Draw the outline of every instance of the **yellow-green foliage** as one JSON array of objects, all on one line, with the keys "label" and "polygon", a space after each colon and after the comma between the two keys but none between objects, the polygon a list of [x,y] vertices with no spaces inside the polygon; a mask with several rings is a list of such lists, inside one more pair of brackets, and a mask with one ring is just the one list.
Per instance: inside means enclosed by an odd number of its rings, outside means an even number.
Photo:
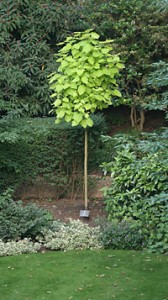
[{"label": "yellow-green foliage", "polygon": [[[51,73],[49,81],[50,87],[53,91],[52,97],[55,99],[54,105],[57,117],[56,123],[58,123],[64,118],[66,122],[70,122],[74,126],[80,125],[85,128],[94,124],[90,117],[90,113],[92,113],[97,109],[107,108],[112,103],[112,99],[116,100],[116,97],[121,97],[121,94],[117,87],[118,87],[116,79],[119,73],[119,70],[123,68],[118,55],[112,55],[111,52],[112,48],[110,44],[112,41],[108,40],[104,42],[99,41],[99,35],[91,30],[87,30],[84,32],[77,32],[72,36],[67,38],[64,42],[58,45],[66,44],[58,53],[57,61],[60,65],[57,72]],[[117,100],[116,104],[120,102],[122,101]]]}]

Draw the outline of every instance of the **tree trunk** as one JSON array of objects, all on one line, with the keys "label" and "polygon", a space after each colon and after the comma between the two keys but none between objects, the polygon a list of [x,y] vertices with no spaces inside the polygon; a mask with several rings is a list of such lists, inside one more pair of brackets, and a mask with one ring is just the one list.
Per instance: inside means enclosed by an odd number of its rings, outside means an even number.
[{"label": "tree trunk", "polygon": [[135,128],[136,127],[137,119],[136,107],[134,105],[132,106],[131,107],[131,112],[130,116],[132,127]]},{"label": "tree trunk", "polygon": [[84,149],[85,147],[84,154],[84,194],[85,206],[85,210],[89,209],[88,208],[88,132],[86,128],[85,130],[85,142]]},{"label": "tree trunk", "polygon": [[144,124],[145,120],[145,111],[142,109],[140,112],[140,119],[139,128],[142,132]]},{"label": "tree trunk", "polygon": [[133,128],[137,128],[137,129],[142,131],[143,129],[144,124],[145,120],[145,111],[142,109],[139,111],[138,116],[137,118],[137,112],[136,107],[134,104],[131,108],[131,112],[130,116],[131,122]]}]

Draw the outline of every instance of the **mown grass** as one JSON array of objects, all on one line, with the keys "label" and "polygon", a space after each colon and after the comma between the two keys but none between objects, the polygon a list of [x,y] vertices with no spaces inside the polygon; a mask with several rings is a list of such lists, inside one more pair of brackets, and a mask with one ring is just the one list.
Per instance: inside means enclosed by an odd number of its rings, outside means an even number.
[{"label": "mown grass", "polygon": [[58,252],[53,252],[5,257],[0,257],[0,298],[3,300],[56,300],[110,300],[114,299],[121,300],[168,300],[168,256],[129,251],[99,250],[101,251],[88,251]]}]

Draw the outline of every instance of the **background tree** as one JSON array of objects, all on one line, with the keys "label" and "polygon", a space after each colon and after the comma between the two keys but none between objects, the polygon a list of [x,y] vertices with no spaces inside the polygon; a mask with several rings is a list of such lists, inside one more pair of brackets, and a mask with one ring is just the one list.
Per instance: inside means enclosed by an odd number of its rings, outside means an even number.
[{"label": "background tree", "polygon": [[153,63],[160,60],[167,61],[167,34],[168,30],[167,17],[168,19],[167,1],[147,0],[149,1],[141,0],[115,0],[113,1],[105,0],[96,1],[91,0],[84,2],[80,9],[80,27],[86,28],[87,26],[94,28],[95,31],[99,33],[102,39],[108,38],[115,39],[115,43],[113,44],[114,50],[120,51],[120,56],[125,63],[125,68],[122,73],[123,84],[122,88],[123,94],[127,100],[127,105],[131,106],[131,121],[133,127],[143,128],[145,117],[145,104],[149,102],[149,96],[151,95],[151,91],[149,87],[146,83],[146,75],[150,73]]},{"label": "background tree", "polygon": [[76,33],[72,36],[67,38],[64,42],[58,45],[65,45],[58,53],[58,57],[57,61],[60,65],[57,71],[52,73],[49,81],[50,87],[54,92],[51,97],[56,98],[54,105],[56,113],[56,123],[60,123],[63,119],[67,122],[70,122],[74,126],[80,125],[85,128],[85,154],[84,171],[85,193],[85,209],[88,209],[87,182],[87,155],[88,139],[87,126],[91,127],[93,124],[90,114],[96,111],[96,109],[102,109],[107,107],[112,104],[112,97],[113,99],[113,104],[117,104],[121,101],[117,101],[117,97],[121,97],[121,94],[117,88],[118,84],[116,78],[119,74],[119,70],[123,67],[118,56],[110,53],[111,51],[110,41],[100,42],[99,40],[99,35],[91,30],[88,30],[82,33]]},{"label": "background tree", "polygon": [[74,1],[61,1],[41,0],[37,1],[31,0],[15,0],[11,1],[7,0],[0,1],[0,30],[1,34],[0,39],[0,110],[1,115],[7,114],[18,115],[47,115],[51,108],[51,101],[48,88],[47,75],[57,68],[53,58],[53,51],[55,51],[55,43],[64,39],[69,32],[71,25],[73,28],[73,22],[76,18],[76,14],[74,10]]}]

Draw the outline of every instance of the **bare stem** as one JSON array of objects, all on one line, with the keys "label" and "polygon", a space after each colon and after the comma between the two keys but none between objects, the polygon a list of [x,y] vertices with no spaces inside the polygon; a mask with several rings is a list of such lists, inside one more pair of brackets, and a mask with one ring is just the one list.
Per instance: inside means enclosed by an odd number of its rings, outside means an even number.
[{"label": "bare stem", "polygon": [[85,131],[85,145],[84,149],[85,147],[84,156],[84,192],[85,206],[85,210],[89,209],[88,208],[88,179],[87,181],[88,177],[88,132],[86,128]]}]

